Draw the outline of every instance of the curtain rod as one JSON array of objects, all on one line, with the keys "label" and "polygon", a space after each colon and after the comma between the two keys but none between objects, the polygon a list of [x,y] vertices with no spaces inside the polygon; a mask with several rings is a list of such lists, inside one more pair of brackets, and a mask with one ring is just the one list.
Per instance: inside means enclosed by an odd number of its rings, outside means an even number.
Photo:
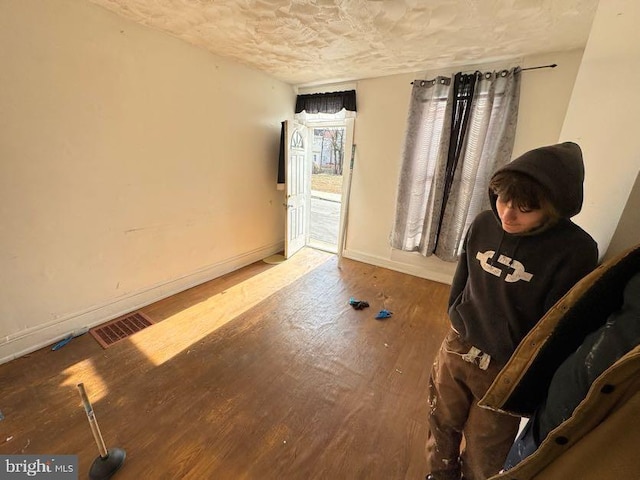
[{"label": "curtain rod", "polygon": [[[552,64],[539,66],[533,67],[522,68],[521,71],[533,70],[537,69],[550,68],[554,68],[558,66],[558,65],[554,63]],[[411,84],[415,83],[412,80]]]},{"label": "curtain rod", "polygon": [[538,66],[534,67],[522,68],[521,71],[532,70],[536,69],[549,68],[553,68],[557,67],[557,64],[553,63],[553,64]]}]

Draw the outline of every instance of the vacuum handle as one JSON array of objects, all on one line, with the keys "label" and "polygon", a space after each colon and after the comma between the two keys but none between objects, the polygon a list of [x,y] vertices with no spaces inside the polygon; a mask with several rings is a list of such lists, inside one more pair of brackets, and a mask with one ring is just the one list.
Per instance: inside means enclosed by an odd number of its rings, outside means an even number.
[{"label": "vacuum handle", "polygon": [[102,460],[108,458],[108,452],[100,431],[92,406],[85,391],[84,384],[81,383],[77,385],[88,420]]}]

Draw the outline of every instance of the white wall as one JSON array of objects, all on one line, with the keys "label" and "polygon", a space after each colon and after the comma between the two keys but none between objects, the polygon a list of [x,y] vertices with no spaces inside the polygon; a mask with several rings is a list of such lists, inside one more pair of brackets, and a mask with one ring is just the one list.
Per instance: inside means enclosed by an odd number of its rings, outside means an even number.
[{"label": "white wall", "polygon": [[174,38],[121,19],[93,4],[71,0],[3,0],[0,4],[0,296],[0,362],[48,344],[70,332],[76,332],[270,255],[283,248],[284,211],[282,193],[276,190],[277,159],[281,121],[292,115],[295,102],[294,88],[265,75],[217,57]]},{"label": "white wall", "polygon": [[574,140],[582,146],[585,159],[586,176],[585,185],[585,204],[582,211],[575,220],[597,240],[602,257],[607,250],[640,168],[640,137],[639,133],[640,85],[640,3],[635,0],[608,0],[600,1],[561,134],[562,140]]},{"label": "white wall", "polygon": [[[468,70],[463,68],[450,72],[422,72],[364,80],[357,83],[358,112],[355,124],[356,157],[352,181],[347,238],[344,256],[354,259],[450,284],[456,264],[444,262],[433,256],[429,257],[391,249],[389,239],[393,226],[401,159],[412,81],[421,78],[433,78],[439,74]],[[582,54],[581,50],[525,58],[520,62],[509,64],[527,67],[557,63],[557,68],[526,71],[522,73],[521,94],[518,125],[514,148],[514,156],[536,147],[557,143]]]},{"label": "white wall", "polygon": [[631,248],[640,244],[640,215],[637,213],[640,212],[640,173],[636,178],[632,188],[631,192],[623,210],[618,224],[607,249],[604,253],[603,261],[607,261],[626,251]]}]

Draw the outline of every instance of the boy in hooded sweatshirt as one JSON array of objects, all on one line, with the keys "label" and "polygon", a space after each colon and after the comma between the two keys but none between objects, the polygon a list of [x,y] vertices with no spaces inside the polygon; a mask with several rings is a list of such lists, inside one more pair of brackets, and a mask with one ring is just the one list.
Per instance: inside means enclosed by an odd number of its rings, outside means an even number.
[{"label": "boy in hooded sweatshirt", "polygon": [[[581,210],[583,199],[584,166],[580,147],[572,141],[531,150],[495,172],[489,184],[489,193],[492,209],[479,213],[468,229],[452,284],[449,300],[449,315],[452,327],[442,344],[431,371],[429,394],[429,432],[426,449],[431,472],[426,480],[483,480],[495,474],[501,469],[518,430],[519,418],[482,408],[476,405],[522,339],[537,322],[576,282],[596,267],[598,259],[597,245],[591,236],[570,220]],[[463,434],[466,446],[461,450]]]}]

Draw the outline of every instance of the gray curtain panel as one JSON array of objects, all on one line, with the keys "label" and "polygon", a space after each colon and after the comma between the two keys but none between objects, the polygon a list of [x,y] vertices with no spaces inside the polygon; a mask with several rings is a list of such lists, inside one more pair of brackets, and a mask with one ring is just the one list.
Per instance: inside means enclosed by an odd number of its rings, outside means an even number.
[{"label": "gray curtain panel", "polygon": [[[451,106],[456,92],[448,91],[446,106],[438,105],[445,118],[431,115],[430,109],[423,106],[440,102],[424,93],[420,94],[420,81],[414,82],[398,195],[395,223],[391,240],[391,246],[398,249],[418,252],[426,256],[434,255],[445,261],[456,261],[464,235],[470,223],[480,211],[489,208],[487,190],[489,180],[493,172],[511,160],[517,122],[520,87],[521,68],[517,67],[509,70],[483,73],[478,72],[471,108],[468,127],[465,133],[459,160],[456,166],[446,205],[442,202],[447,155],[449,147]],[[435,84],[440,84],[437,78]]]},{"label": "gray curtain panel", "polygon": [[449,139],[451,108],[450,94],[452,90],[450,77],[439,77],[433,80],[416,80],[413,84],[407,124],[407,129],[399,185],[394,228],[391,237],[391,247],[407,251],[418,251],[424,255],[429,255],[425,248],[432,236],[435,242],[435,233],[438,220],[433,218],[435,213],[441,210],[442,197],[436,194],[444,188],[444,166],[446,162]]}]

